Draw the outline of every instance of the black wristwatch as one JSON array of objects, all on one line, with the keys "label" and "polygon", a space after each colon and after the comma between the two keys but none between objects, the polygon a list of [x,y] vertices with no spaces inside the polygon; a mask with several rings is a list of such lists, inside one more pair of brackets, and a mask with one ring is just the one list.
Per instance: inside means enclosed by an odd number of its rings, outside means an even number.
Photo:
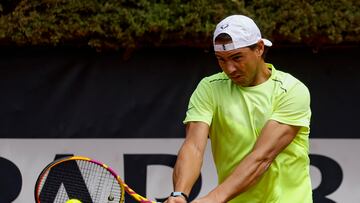
[{"label": "black wristwatch", "polygon": [[188,197],[185,193],[181,192],[175,192],[177,191],[173,192],[169,195],[172,197],[184,196],[183,197],[185,198],[186,202],[189,202],[189,198]]}]

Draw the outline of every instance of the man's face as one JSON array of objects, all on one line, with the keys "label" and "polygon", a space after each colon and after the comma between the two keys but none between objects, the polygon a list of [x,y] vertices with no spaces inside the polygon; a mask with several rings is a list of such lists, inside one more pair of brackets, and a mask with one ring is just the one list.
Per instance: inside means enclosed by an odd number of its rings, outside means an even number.
[{"label": "man's face", "polygon": [[240,48],[232,50],[226,51],[219,51],[215,52],[218,62],[221,68],[234,83],[244,87],[253,86],[259,84],[261,55],[258,47],[253,50],[247,47],[243,47],[245,48]]}]

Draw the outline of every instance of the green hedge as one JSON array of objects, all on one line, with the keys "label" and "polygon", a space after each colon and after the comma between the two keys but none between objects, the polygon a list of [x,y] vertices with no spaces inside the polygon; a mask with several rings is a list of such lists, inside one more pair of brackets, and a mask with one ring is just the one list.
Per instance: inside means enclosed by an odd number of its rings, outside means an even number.
[{"label": "green hedge", "polygon": [[360,0],[354,0],[249,0],[245,1],[235,0],[222,1],[212,0],[2,0],[0,4],[0,44],[4,44],[52,46],[66,45],[83,46],[90,46],[100,50],[109,49],[166,46],[185,46],[207,48],[211,46],[211,36],[216,23],[229,14],[243,14],[248,15],[254,19],[262,30],[263,35],[272,40],[277,44],[297,43],[315,46],[332,45],[342,43],[360,43]]}]

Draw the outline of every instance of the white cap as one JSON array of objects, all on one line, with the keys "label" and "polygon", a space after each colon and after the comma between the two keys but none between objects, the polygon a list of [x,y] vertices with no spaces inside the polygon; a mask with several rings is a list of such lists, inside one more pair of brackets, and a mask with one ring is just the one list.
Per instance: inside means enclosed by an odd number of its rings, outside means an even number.
[{"label": "white cap", "polygon": [[[272,42],[266,39],[262,38],[260,30],[252,19],[246,16],[242,15],[233,15],[224,19],[219,23],[218,23],[214,32],[213,42],[215,51],[226,51],[240,48],[249,46],[255,44],[261,40],[264,42],[264,45],[269,47],[272,46]],[[233,42],[229,44],[222,44],[224,45],[219,44],[215,45],[215,39],[220,33],[224,33],[229,34]]]}]

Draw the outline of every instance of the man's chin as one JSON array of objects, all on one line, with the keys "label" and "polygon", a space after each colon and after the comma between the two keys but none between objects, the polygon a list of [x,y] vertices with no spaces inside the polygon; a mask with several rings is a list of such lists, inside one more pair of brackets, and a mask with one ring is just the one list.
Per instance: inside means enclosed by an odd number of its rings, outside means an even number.
[{"label": "man's chin", "polygon": [[242,81],[237,80],[233,80],[232,78],[232,82],[237,85],[244,87],[250,86],[249,85],[246,81],[240,80]]}]

